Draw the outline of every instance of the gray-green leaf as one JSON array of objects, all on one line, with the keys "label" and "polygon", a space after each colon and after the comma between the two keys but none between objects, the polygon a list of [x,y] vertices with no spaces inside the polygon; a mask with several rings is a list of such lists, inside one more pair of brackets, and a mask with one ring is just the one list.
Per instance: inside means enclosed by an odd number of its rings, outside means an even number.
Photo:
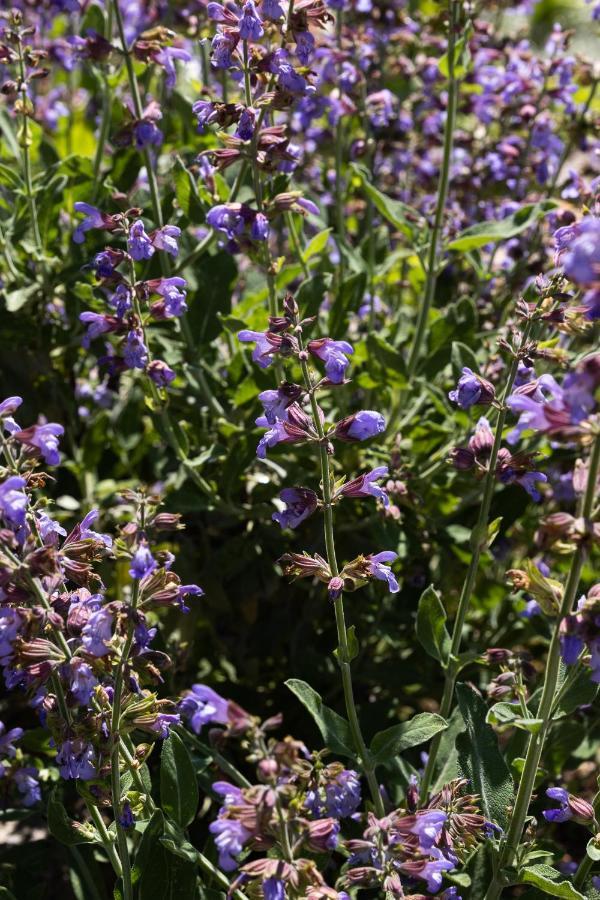
[{"label": "gray-green leaf", "polygon": [[421,595],[418,606],[416,626],[416,632],[418,640],[429,655],[446,665],[450,651],[451,639],[446,627],[447,616],[439,594],[431,584]]},{"label": "gray-green leaf", "polygon": [[540,864],[525,868],[521,871],[519,881],[526,884],[532,884],[544,893],[554,897],[565,898],[565,900],[585,900],[585,898],[572,884],[566,876],[564,876],[551,866],[544,864]]},{"label": "gray-green leaf", "polygon": [[198,806],[199,798],[198,787],[194,767],[186,747],[180,737],[173,730],[170,735],[163,743],[161,756],[160,785],[162,806],[168,816],[184,828],[193,821]]},{"label": "gray-green leaf", "polygon": [[409,721],[391,727],[376,734],[371,743],[370,752],[373,763],[379,765],[389,762],[397,755],[432,738],[436,734],[446,728],[448,723],[440,715],[429,713],[423,713],[415,716]]},{"label": "gray-green leaf", "polygon": [[347,720],[340,716],[328,707],[324,705],[322,699],[318,693],[304,681],[297,679],[289,679],[284,684],[295,694],[311,715],[317,726],[325,743],[332,751],[348,757],[355,756],[350,728]]}]

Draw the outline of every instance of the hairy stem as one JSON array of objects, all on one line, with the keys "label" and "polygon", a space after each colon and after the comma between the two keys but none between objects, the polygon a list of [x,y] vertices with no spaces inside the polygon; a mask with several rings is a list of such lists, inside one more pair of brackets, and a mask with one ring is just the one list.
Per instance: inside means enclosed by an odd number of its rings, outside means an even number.
[{"label": "hairy stem", "polygon": [[[533,792],[537,771],[551,724],[560,671],[560,627],[564,618],[571,613],[577,596],[586,550],[580,542],[574,554],[565,586],[563,597],[550,642],[541,699],[536,717],[542,721],[538,733],[530,736],[523,769],[511,820],[500,855],[497,871],[485,896],[485,900],[497,900],[506,884],[501,869],[514,863]],[[588,520],[592,512],[600,463],[600,434],[596,434],[589,461],[587,482],[582,509],[582,519]]]},{"label": "hairy stem", "polygon": [[458,0],[448,0],[449,17],[447,55],[448,63],[448,92],[447,111],[444,131],[442,163],[439,176],[434,220],[430,237],[423,302],[419,311],[411,350],[408,362],[408,373],[410,380],[415,375],[421,354],[422,345],[426,334],[428,317],[433,300],[437,281],[438,259],[438,250],[448,192],[451,159],[455,126],[458,91],[458,81],[456,77],[454,61],[455,49],[455,32],[459,5]]},{"label": "hairy stem", "polygon": [[[354,695],[343,599],[340,595],[334,602],[334,607],[338,641],[337,658],[341,673],[346,710],[355,750],[363,772],[367,780],[376,813],[379,817],[383,817],[385,811],[374,768],[361,731]],[[321,473],[324,519],[324,533],[327,561],[333,577],[337,576],[339,572],[336,555],[331,488],[331,476],[326,438],[322,426],[315,394],[315,390],[307,361],[302,358],[303,345],[300,336],[301,364],[304,383],[310,399],[313,423],[319,437],[319,454]]]},{"label": "hairy stem", "polygon": [[19,36],[18,44],[21,114],[22,118],[21,129],[19,136],[19,142],[22,152],[22,162],[26,193],[30,212],[31,226],[36,246],[40,254],[43,252],[42,240],[39,225],[37,206],[33,189],[30,152],[31,138],[29,127],[29,116],[28,109],[32,106],[27,94],[27,89],[23,41]]},{"label": "hairy stem", "polygon": [[[443,693],[440,708],[440,716],[447,718],[452,708],[456,680],[459,670],[458,656],[461,647],[463,631],[479,568],[480,557],[487,544],[488,521],[495,484],[497,463],[507,411],[506,401],[512,390],[517,375],[521,349],[527,344],[533,323],[529,320],[524,328],[519,349],[514,354],[500,403],[500,408],[483,488],[483,494],[476,525],[471,536],[471,558],[462,588],[452,631],[451,646],[446,670]],[[421,804],[425,803],[431,786],[441,742],[441,732],[433,738],[420,789],[420,798]]]}]

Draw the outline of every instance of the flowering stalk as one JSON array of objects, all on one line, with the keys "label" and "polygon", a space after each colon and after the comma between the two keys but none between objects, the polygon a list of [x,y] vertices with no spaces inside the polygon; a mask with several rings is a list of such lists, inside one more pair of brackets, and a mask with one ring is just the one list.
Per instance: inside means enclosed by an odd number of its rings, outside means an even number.
[{"label": "flowering stalk", "polygon": [[24,47],[21,29],[16,30],[19,74],[20,112],[22,117],[21,128],[18,140],[22,153],[23,172],[27,197],[30,213],[32,229],[36,246],[39,252],[43,252],[42,240],[39,225],[37,208],[32,181],[30,149],[31,143],[31,138],[29,130],[29,117],[32,106],[27,93],[27,84]]},{"label": "flowering stalk", "polygon": [[[572,611],[577,594],[586,551],[583,541],[579,543],[573,557],[565,587],[563,597],[553,631],[548,653],[544,682],[537,717],[541,722],[539,730],[530,737],[510,825],[503,843],[495,873],[484,900],[498,900],[507,882],[501,870],[513,864],[518,848],[534,788],[536,775],[552,720],[552,716],[560,669],[560,638],[562,622]],[[581,512],[584,521],[589,520],[593,510],[600,464],[600,432],[596,431],[589,461],[586,487]]]},{"label": "flowering stalk", "polygon": [[[456,681],[460,668],[459,654],[462,641],[462,634],[478,572],[481,554],[487,545],[488,520],[496,479],[496,469],[508,407],[505,402],[512,391],[523,351],[527,344],[534,320],[530,318],[525,325],[521,338],[519,347],[514,353],[500,405],[488,467],[485,477],[481,504],[476,525],[471,536],[471,558],[462,588],[452,632],[451,647],[448,660],[442,698],[440,706],[440,715],[446,719],[451,712]],[[420,803],[426,802],[434,772],[441,741],[441,734],[433,738],[420,788]]]},{"label": "flowering stalk", "polygon": [[439,176],[434,220],[431,232],[428,253],[426,278],[422,305],[419,311],[411,351],[408,362],[408,375],[410,379],[415,375],[420,358],[422,344],[426,333],[428,316],[434,296],[437,280],[438,256],[438,247],[448,193],[451,158],[452,153],[458,95],[458,82],[455,72],[455,30],[458,18],[459,0],[448,0],[448,10],[449,16],[447,49],[448,71],[448,96],[446,118],[444,128],[443,157]]},{"label": "flowering stalk", "polygon": [[[116,23],[126,67],[127,73],[135,114],[138,120],[142,119],[144,114],[137,79],[134,68],[130,49],[126,39],[123,20],[118,0],[112,0]],[[155,221],[159,229],[163,224],[163,218],[159,192],[150,149],[145,147],[144,152],[148,181]],[[164,266],[168,262],[162,258],[161,262]]]},{"label": "flowering stalk", "polygon": [[[342,594],[333,599],[338,640],[337,660],[340,667],[346,710],[355,748],[370,790],[377,816],[381,817],[385,812],[373,765],[361,731],[353,690],[351,667],[343,600]],[[315,390],[302,341],[301,328],[298,328],[298,339],[300,350],[299,355],[304,382],[310,401],[313,424],[319,438],[319,455],[323,501],[324,533],[327,561],[334,579],[339,577],[339,573],[335,545],[331,483],[331,478],[326,437],[323,429],[315,395]]]}]

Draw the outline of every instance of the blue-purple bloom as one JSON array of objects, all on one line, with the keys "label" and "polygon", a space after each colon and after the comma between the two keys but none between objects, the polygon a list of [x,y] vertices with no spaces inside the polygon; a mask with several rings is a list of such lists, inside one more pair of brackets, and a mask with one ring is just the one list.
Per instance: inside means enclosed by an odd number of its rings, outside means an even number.
[{"label": "blue-purple bloom", "polygon": [[336,425],[333,435],[339,439],[346,441],[363,441],[382,433],[385,429],[386,425],[384,417],[378,412],[369,410],[363,410],[346,417]]},{"label": "blue-purple bloom", "polygon": [[184,694],[179,704],[179,710],[195,733],[199,734],[204,725],[209,723],[228,724],[228,702],[208,686],[201,684],[194,684],[190,690]]},{"label": "blue-purple bloom", "polygon": [[330,338],[324,338],[308,342],[307,348],[312,354],[322,360],[325,364],[325,370],[327,377],[332,384],[340,384],[344,381],[346,369],[349,365],[349,360],[347,357],[353,354],[354,350],[348,342],[344,341],[337,341]]},{"label": "blue-purple bloom", "polygon": [[57,754],[56,758],[61,776],[66,779],[74,779],[89,780],[96,777],[96,770],[95,766],[96,760],[95,753],[92,745],[80,739],[68,740],[63,743]]},{"label": "blue-purple bloom", "polygon": [[25,479],[15,475],[8,478],[0,484],[0,513],[6,522],[13,526],[20,528],[24,526],[26,522],[26,513],[28,505],[28,497],[24,490],[26,483]]},{"label": "blue-purple bloom", "polygon": [[280,493],[280,498],[286,505],[286,509],[280,512],[273,513],[272,517],[273,521],[277,522],[282,528],[295,528],[316,510],[318,503],[318,499],[316,493],[309,489],[301,487],[284,488]]},{"label": "blue-purple bloom", "polygon": [[339,495],[350,497],[364,497],[371,496],[382,501],[384,507],[388,507],[390,501],[385,489],[376,484],[377,481],[387,477],[389,473],[387,466],[380,466],[344,484],[339,490]]},{"label": "blue-purple bloom", "polygon": [[461,409],[468,409],[475,404],[482,405],[489,405],[493,400],[495,395],[495,391],[491,383],[477,375],[469,367],[464,367],[461,376],[458,381],[456,389],[449,392],[449,398],[454,402],[458,404]]},{"label": "blue-purple bloom", "polygon": [[390,593],[395,593],[399,591],[399,585],[389,565],[385,564],[394,562],[397,558],[397,554],[392,551],[384,551],[367,557],[370,574],[375,578],[387,582]]},{"label": "blue-purple bloom", "polygon": [[556,787],[546,789],[546,795],[551,799],[559,802],[561,806],[543,811],[543,816],[547,821],[560,823],[572,819],[572,813],[569,807],[569,793],[564,788]]},{"label": "blue-purple bloom", "polygon": [[133,369],[135,368],[144,369],[148,363],[149,357],[148,350],[140,333],[132,330],[128,333],[123,346],[123,357],[127,367]]},{"label": "blue-purple bloom", "polygon": [[137,219],[131,226],[128,238],[128,249],[131,256],[134,260],[139,261],[149,259],[154,254],[155,249],[150,238],[145,231],[143,222]]},{"label": "blue-purple bloom", "polygon": [[87,652],[96,657],[101,657],[110,653],[111,649],[108,645],[112,637],[113,616],[106,608],[102,607],[92,613],[82,630],[82,643]]},{"label": "blue-purple bloom", "polygon": [[148,576],[157,568],[158,564],[154,558],[147,544],[141,544],[135,552],[132,558],[129,573],[132,578],[139,580]]},{"label": "blue-purple bloom", "polygon": [[153,246],[157,249],[165,251],[174,257],[178,257],[179,249],[178,241],[182,232],[179,227],[171,225],[166,225],[153,232],[152,239]]}]

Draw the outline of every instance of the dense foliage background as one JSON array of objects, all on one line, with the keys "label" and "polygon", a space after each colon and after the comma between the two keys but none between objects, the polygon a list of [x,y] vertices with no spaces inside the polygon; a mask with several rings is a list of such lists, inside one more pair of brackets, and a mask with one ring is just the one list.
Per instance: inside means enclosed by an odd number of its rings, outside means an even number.
[{"label": "dense foliage background", "polygon": [[[153,645],[172,659],[159,693],[175,697],[200,681],[262,719],[283,712],[282,730],[317,748],[323,743],[314,722],[283,682],[292,677],[310,683],[328,706],[342,713],[344,702],[335,656],[336,623],[322,583],[308,579],[290,583],[276,563],[285,552],[324,553],[321,516],[312,516],[293,533],[271,521],[280,489],[300,483],[316,490],[322,473],[313,446],[282,445],[257,461],[259,393],[276,387],[272,368],[257,368],[237,332],[266,329],[270,292],[260,241],[232,245],[206,223],[208,210],[227,201],[238,177],[238,202],[255,202],[251,166],[221,167],[216,151],[234,130],[226,120],[200,130],[191,106],[200,99],[239,103],[243,83],[211,63],[210,44],[215,28],[202,1],[121,3],[128,45],[157,42],[130,57],[146,112],[137,116],[111,3],[17,3],[35,33],[28,41],[48,54],[28,69],[47,69],[20,94],[14,60],[0,56],[4,86],[0,107],[1,397],[21,395],[20,424],[44,419],[64,425],[61,460],[46,488],[53,517],[67,529],[98,506],[102,532],[113,532],[132,515],[122,492],[144,485],[161,494],[164,511],[182,514],[185,529],[162,536],[158,546],[175,554],[181,582],[203,586],[186,616],[174,608],[153,613],[160,627]],[[457,407],[448,397],[466,365],[503,391],[509,362],[499,339],[512,340],[522,326],[516,302],[544,298],[564,311],[538,326],[534,374],[567,372],[597,347],[598,327],[583,311],[563,314],[583,301],[572,283],[535,281],[559,276],[552,233],[591,212],[600,168],[597,23],[585,3],[451,3],[457,50],[449,66],[447,4],[425,1],[348,3],[337,37],[332,22],[316,32],[318,51],[302,72],[316,90],[281,104],[290,142],[260,172],[267,201],[292,190],[316,204],[316,213],[296,207],[272,217],[269,243],[278,316],[285,292],[293,292],[302,314],[317,317],[309,336],[351,341],[354,351],[347,387],[325,386],[323,404],[329,423],[365,407],[385,414],[385,434],[364,444],[338,444],[332,463],[336,478],[387,465],[388,508],[367,497],[344,501],[334,519],[340,560],[392,549],[400,591],[389,594],[377,579],[345,597],[347,619],[360,639],[352,670],[362,729],[367,738],[420,712],[437,712],[444,683],[439,664],[414,637],[417,605],[428,584],[436,585],[451,623],[469,564],[482,495],[482,479],[451,464],[454,447],[465,447],[483,410]],[[480,663],[486,648],[507,647],[530,654],[533,692],[540,683],[552,621],[522,615],[529,597],[513,593],[505,572],[547,549],[538,531],[543,515],[573,507],[568,479],[582,444],[537,433],[526,444],[547,479],[537,503],[517,480],[496,486],[489,513],[495,540],[483,549],[462,642],[466,665],[459,677],[485,692],[498,670]],[[77,203],[88,203],[111,216],[137,206],[148,230],[159,225],[152,179],[156,178],[162,222],[180,227],[179,253],[162,272],[159,252],[138,267],[144,280],[177,273],[188,281],[185,317],[154,320],[149,328],[153,350],[176,374],[167,391],[156,392],[141,371],[110,364],[112,333],[85,342],[81,312],[106,313],[106,299],[91,262],[108,244],[125,250],[123,238],[95,228],[76,243]],[[111,872],[88,847],[60,847],[48,834],[45,813],[7,811],[0,881],[16,898],[109,897]],[[555,728],[543,762],[547,785],[571,778],[573,794],[594,795],[600,727],[593,706],[593,687]],[[22,747],[39,769],[44,797],[58,777],[51,746],[25,693],[3,693],[1,717],[7,728],[25,727]],[[546,830],[539,845],[559,862],[581,861],[587,839],[579,824]],[[422,768],[421,746],[388,760],[384,771],[391,802],[400,803],[411,773]],[[446,199],[438,192],[451,91],[457,104]],[[129,580],[127,562],[100,565],[109,594],[118,597]],[[509,762],[523,756],[528,731],[496,728]],[[194,844],[208,847],[209,799],[190,829]],[[552,562],[554,576],[564,581],[574,549],[568,541]],[[65,782],[62,799],[75,817],[83,811],[73,784]],[[186,49],[170,80],[161,47]],[[418,343],[418,317],[429,288],[432,300]],[[593,550],[582,573],[586,588],[595,582]],[[33,187],[23,167],[24,120]],[[37,208],[39,236],[32,231],[31,195]],[[531,808],[538,817],[548,804],[542,795]],[[482,886],[462,891],[474,900],[484,897]]]}]

